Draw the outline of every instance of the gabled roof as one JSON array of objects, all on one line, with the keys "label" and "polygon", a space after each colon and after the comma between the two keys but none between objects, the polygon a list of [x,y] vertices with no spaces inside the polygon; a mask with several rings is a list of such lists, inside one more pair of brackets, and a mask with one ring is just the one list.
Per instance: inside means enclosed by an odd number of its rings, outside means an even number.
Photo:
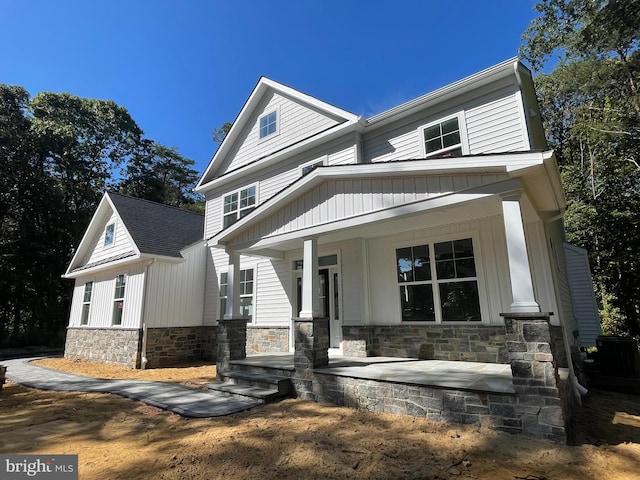
[{"label": "gabled roof", "polygon": [[181,258],[180,251],[186,247],[203,238],[204,224],[204,217],[197,213],[142,199],[130,197],[115,193],[107,193],[124,224],[141,254],[155,255]]},{"label": "gabled roof", "polygon": [[[204,218],[201,214],[146,200],[127,196],[107,191],[103,197],[81,241],[65,275],[70,278],[75,277],[74,273],[125,262],[135,261],[143,257],[160,257],[182,259],[181,251],[200,240],[203,240]],[[90,264],[84,263],[95,246],[94,240],[104,228],[112,212],[116,213],[133,245],[134,251],[128,251]]]},{"label": "gabled roof", "polygon": [[[308,95],[266,77],[262,76],[254,88],[234,122],[231,128],[216,152],[195,188],[196,191],[201,191],[203,187],[213,180],[216,167],[223,161],[225,156],[238,139],[244,127],[262,100],[269,92],[273,91],[288,97],[297,102],[308,105],[331,116],[343,119],[344,123],[336,127],[340,129],[359,121],[359,117],[352,113]],[[321,137],[329,132],[322,132],[315,137]]]}]

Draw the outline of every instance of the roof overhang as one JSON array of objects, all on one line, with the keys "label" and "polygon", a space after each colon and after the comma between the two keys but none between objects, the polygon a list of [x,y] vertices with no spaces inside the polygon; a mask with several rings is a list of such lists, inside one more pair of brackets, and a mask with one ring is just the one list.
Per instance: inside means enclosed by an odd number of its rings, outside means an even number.
[{"label": "roof overhang", "polygon": [[[362,228],[366,225],[389,221],[395,217],[410,215],[436,209],[450,208],[456,205],[525,188],[537,211],[563,211],[565,207],[563,194],[552,151],[540,152],[518,152],[510,154],[483,155],[441,159],[429,159],[368,164],[359,164],[317,168],[282,191],[248,215],[208,240],[210,246],[273,258],[282,258],[282,252],[291,246],[291,240],[309,236],[322,235],[337,239],[335,232]],[[241,234],[287,205],[293,199],[299,197],[319,185],[333,179],[402,177],[400,176],[427,175],[499,174],[508,175],[509,180],[454,192],[444,195],[356,216],[352,216],[294,231],[246,241],[237,241]]]}]

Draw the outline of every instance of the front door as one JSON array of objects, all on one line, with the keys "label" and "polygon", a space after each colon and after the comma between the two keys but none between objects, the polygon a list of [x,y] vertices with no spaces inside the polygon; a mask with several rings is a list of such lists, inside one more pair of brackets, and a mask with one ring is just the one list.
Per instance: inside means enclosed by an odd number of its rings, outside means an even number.
[{"label": "front door", "polygon": [[[339,348],[342,340],[342,334],[340,312],[340,289],[339,274],[336,268],[328,267],[319,270],[319,285],[318,289],[320,316],[329,318],[329,326],[330,348]],[[302,307],[302,276],[301,272],[296,272],[295,278],[296,292],[296,314],[298,317]]]}]

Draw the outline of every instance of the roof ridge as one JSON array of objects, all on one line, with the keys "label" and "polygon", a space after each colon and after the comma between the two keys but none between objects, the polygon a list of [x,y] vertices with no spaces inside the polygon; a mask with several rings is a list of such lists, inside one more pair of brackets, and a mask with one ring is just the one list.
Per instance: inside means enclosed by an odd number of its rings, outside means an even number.
[{"label": "roof ridge", "polygon": [[149,200],[147,199],[132,196],[113,191],[107,191],[106,194],[110,196],[115,195],[136,201],[145,202],[156,206],[163,207],[176,210],[182,212],[204,217],[204,215],[200,213],[191,210],[187,210],[179,207]]}]

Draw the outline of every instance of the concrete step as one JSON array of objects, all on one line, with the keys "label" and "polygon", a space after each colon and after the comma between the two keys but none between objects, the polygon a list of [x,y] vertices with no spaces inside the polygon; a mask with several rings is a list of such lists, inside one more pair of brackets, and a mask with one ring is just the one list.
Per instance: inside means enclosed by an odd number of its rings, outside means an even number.
[{"label": "concrete step", "polygon": [[208,385],[209,390],[210,389],[235,395],[241,395],[262,400],[266,402],[271,402],[283,398],[290,397],[292,390],[292,385],[289,377],[259,373],[240,371],[232,371],[219,375],[220,381]]},{"label": "concrete step", "polygon": [[227,382],[217,382],[207,385],[208,389],[223,393],[232,396],[239,396],[253,398],[264,402],[269,403],[288,397],[290,395],[281,393],[275,388],[270,389],[247,385],[240,385]]}]

